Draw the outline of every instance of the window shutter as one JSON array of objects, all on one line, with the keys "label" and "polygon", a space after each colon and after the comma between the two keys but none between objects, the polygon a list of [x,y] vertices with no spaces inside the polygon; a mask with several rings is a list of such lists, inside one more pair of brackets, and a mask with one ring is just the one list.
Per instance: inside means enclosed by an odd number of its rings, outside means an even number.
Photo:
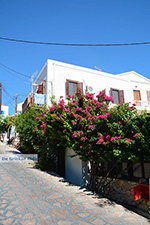
[{"label": "window shutter", "polygon": [[112,96],[112,88],[110,88],[110,96]]},{"label": "window shutter", "polygon": [[66,94],[68,97],[69,93],[69,80],[66,80]]},{"label": "window shutter", "polygon": [[124,90],[119,90],[119,100],[120,102],[124,102]]},{"label": "window shutter", "polygon": [[80,89],[83,93],[83,82],[79,82],[77,85]]}]

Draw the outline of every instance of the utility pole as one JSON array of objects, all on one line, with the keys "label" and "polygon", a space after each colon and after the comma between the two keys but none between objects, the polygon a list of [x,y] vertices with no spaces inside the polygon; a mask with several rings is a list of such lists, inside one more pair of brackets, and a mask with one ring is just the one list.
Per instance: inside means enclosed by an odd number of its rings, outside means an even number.
[{"label": "utility pole", "polygon": [[36,77],[37,72],[37,70],[31,77],[31,83],[32,87],[31,88],[32,98],[32,102],[34,105],[34,98],[33,89],[34,83],[33,82],[35,75]]},{"label": "utility pole", "polygon": [[15,96],[15,115],[17,115],[17,93]]},{"label": "utility pole", "polygon": [[0,81],[0,113],[1,115],[1,110],[2,98],[2,83]]}]

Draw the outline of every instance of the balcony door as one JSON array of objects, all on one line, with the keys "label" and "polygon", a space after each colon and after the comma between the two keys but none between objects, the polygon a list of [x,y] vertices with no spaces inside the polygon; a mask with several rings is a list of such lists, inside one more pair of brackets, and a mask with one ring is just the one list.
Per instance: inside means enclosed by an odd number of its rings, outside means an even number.
[{"label": "balcony door", "polygon": [[141,95],[139,90],[133,90],[134,100],[137,106],[141,106]]}]

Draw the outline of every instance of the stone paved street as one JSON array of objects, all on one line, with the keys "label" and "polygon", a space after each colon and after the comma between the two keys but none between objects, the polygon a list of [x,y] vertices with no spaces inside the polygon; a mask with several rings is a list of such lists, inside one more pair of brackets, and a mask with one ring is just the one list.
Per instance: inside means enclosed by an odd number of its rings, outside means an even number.
[{"label": "stone paved street", "polygon": [[[94,195],[90,192],[77,186],[71,185],[62,178],[57,176],[46,173],[33,168],[29,163],[0,163],[0,225],[48,225],[52,224],[65,225],[63,224],[69,225],[73,224],[82,225],[92,224],[93,225],[116,224],[124,225],[133,224],[143,225],[150,224],[150,220],[128,210],[120,205],[103,198],[94,198]],[[9,153],[14,150],[3,144],[0,144],[0,154]]]}]

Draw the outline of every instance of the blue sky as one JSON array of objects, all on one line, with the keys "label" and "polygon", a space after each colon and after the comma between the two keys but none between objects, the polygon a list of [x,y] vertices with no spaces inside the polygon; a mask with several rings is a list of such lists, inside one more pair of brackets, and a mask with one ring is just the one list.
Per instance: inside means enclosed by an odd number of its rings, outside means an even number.
[{"label": "blue sky", "polygon": [[[150,41],[150,0],[73,0],[21,0],[0,0],[0,36],[4,37],[27,40],[48,42],[69,43],[120,43],[141,42]],[[0,80],[3,86],[2,101],[3,104],[9,105],[9,113],[14,115],[15,109],[15,94],[18,94],[18,103],[24,101],[32,87],[24,81],[30,82],[30,78],[36,71],[40,72],[47,59],[51,59],[85,67],[94,69],[94,67],[102,67],[102,71],[115,74],[126,72],[133,70],[150,79],[150,70],[149,66],[150,54],[150,45],[114,47],[71,47],[57,46],[39,45],[20,43],[0,40],[0,62],[6,66],[23,74],[25,74],[30,77],[24,77],[5,69],[0,64]]]}]

